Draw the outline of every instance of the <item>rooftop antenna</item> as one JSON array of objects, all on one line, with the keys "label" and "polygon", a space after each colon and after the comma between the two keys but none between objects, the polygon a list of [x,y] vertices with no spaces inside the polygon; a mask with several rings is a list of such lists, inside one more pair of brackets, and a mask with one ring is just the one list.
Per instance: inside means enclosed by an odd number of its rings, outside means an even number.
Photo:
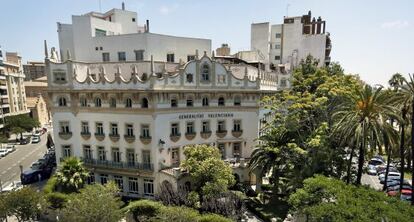
[{"label": "rooftop antenna", "polygon": [[288,3],[286,7],[286,17],[288,17],[288,15],[290,4]]}]

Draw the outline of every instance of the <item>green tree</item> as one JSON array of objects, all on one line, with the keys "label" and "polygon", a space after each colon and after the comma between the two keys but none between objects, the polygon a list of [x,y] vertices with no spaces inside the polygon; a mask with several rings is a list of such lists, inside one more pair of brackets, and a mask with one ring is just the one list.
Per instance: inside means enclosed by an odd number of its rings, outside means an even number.
[{"label": "green tree", "polygon": [[0,193],[0,221],[5,221],[6,219],[8,214],[9,208],[6,201],[7,199],[7,194],[5,193]]},{"label": "green tree", "polygon": [[[13,129],[20,133],[21,138],[23,137],[22,134],[25,131],[31,131],[33,128],[40,127],[40,123],[36,120],[32,118],[25,114],[20,114],[22,115],[10,116],[6,117],[6,121],[5,128],[6,129],[13,132]],[[23,132],[21,131],[24,130]]]},{"label": "green tree", "polygon": [[395,90],[393,91],[398,91],[399,88],[405,83],[406,79],[399,73],[394,73],[396,74],[393,74],[391,78],[388,82],[388,84]]},{"label": "green tree", "polygon": [[18,221],[26,221],[33,220],[37,219],[39,215],[46,207],[46,203],[42,197],[41,193],[37,192],[33,189],[28,187],[25,187],[17,191],[13,191],[6,195],[5,201],[3,200],[8,208],[8,215],[14,215]]},{"label": "green tree", "polygon": [[292,210],[300,217],[305,217],[306,221],[312,222],[315,221],[354,221],[358,222],[373,221],[397,221],[401,222],[410,221],[414,218],[414,208],[410,207],[408,203],[399,200],[395,198],[388,197],[382,193],[368,187],[362,186],[346,185],[343,181],[318,175],[312,178],[309,178],[304,181],[304,187],[291,194],[288,202],[293,208]]},{"label": "green tree", "polygon": [[368,85],[365,85],[363,89],[359,89],[340,104],[334,116],[338,118],[335,128],[336,133],[342,135],[342,139],[355,141],[359,148],[358,159],[358,169],[356,183],[361,185],[361,180],[365,155],[367,148],[367,144],[369,140],[376,140],[378,144],[383,144],[383,134],[392,137],[398,136],[390,124],[386,120],[391,118],[396,119],[398,118],[398,113],[395,107],[390,102],[390,98],[387,94],[382,92],[382,87],[375,89]]},{"label": "green tree", "polygon": [[182,162],[181,167],[187,170],[190,176],[195,183],[196,191],[200,193],[203,196],[212,196],[220,194],[226,191],[231,186],[235,183],[235,179],[232,173],[232,170],[229,164],[224,162],[221,158],[221,154],[217,148],[205,145],[194,145],[185,147],[184,152],[186,159]]},{"label": "green tree", "polygon": [[89,185],[84,188],[80,190],[80,193],[75,193],[70,195],[70,199],[65,205],[61,212],[62,214],[62,221],[94,222],[118,222],[123,216],[122,210],[119,208],[123,205],[118,195],[119,190],[117,186],[114,182],[110,182],[104,186],[99,184]]},{"label": "green tree", "polygon": [[68,157],[62,162],[57,171],[56,176],[57,182],[57,186],[63,189],[68,192],[75,192],[79,190],[79,189],[83,187],[89,174],[88,171],[83,165],[82,161],[75,157]]}]

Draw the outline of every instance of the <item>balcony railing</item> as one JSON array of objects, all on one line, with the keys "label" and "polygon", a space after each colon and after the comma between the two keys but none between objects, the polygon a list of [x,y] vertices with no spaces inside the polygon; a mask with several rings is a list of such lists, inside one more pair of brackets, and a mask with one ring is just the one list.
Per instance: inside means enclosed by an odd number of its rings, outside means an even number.
[{"label": "balcony railing", "polygon": [[132,163],[126,162],[117,162],[108,160],[104,160],[90,159],[81,158],[84,164],[87,165],[98,167],[102,167],[114,169],[125,169],[138,170],[153,171],[154,169],[153,164],[151,163],[146,163],[130,162]]}]

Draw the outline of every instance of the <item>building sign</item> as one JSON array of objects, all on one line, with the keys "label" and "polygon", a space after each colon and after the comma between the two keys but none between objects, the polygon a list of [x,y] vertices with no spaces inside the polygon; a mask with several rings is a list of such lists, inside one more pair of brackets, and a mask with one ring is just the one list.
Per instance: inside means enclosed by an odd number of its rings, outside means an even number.
[{"label": "building sign", "polygon": [[207,114],[198,113],[194,114],[183,114],[179,115],[179,119],[190,119],[213,118],[223,118],[232,117],[235,115],[232,113],[211,113]]}]

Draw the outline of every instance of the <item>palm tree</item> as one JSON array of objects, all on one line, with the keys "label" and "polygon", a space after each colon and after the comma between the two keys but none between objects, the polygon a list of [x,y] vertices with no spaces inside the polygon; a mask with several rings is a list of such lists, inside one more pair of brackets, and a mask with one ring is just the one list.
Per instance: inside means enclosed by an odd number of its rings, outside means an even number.
[{"label": "palm tree", "polygon": [[78,158],[74,157],[69,157],[65,159],[64,160],[63,162],[60,166],[56,174],[57,180],[57,184],[61,186],[63,188],[70,192],[77,191],[81,188],[82,188],[85,183],[85,181],[89,175],[88,171],[83,165],[83,164]]},{"label": "palm tree", "polygon": [[390,86],[395,90],[393,91],[396,91],[403,85],[406,80],[400,73],[395,73],[388,82]]},{"label": "palm tree", "polygon": [[334,127],[334,132],[342,135],[342,138],[352,141],[356,141],[359,149],[358,158],[358,168],[356,184],[361,184],[362,175],[365,158],[365,154],[367,147],[367,142],[376,139],[376,144],[381,145],[383,144],[383,134],[388,135],[395,135],[395,131],[391,125],[386,120],[393,118],[397,119],[397,114],[395,107],[389,104],[390,97],[386,94],[382,92],[382,87],[374,89],[370,85],[366,85],[361,89],[359,89],[353,94],[339,105],[338,110],[334,113],[334,117],[338,120]]}]

